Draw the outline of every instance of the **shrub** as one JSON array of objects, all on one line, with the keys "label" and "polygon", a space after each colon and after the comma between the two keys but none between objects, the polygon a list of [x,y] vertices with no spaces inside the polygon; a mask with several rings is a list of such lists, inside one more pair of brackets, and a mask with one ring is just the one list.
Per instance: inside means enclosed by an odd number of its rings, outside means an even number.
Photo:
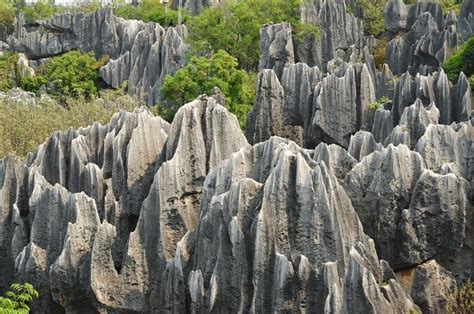
[{"label": "shrub", "polygon": [[1,36],[5,36],[12,31],[13,31],[15,19],[15,8],[12,1],[10,0],[0,0],[0,40],[4,40]]},{"label": "shrub", "polygon": [[[164,5],[160,3],[160,0],[142,0],[138,6],[128,5],[117,6],[114,11],[116,15],[128,19],[134,19],[141,20],[147,22],[154,22],[158,23],[163,26],[176,26],[178,23],[178,11],[172,9],[168,7],[165,14],[165,9]],[[188,16],[187,11],[183,10],[183,21],[187,20]]]},{"label": "shrub", "polygon": [[55,99],[36,99],[36,106],[31,106],[25,103],[16,103],[6,99],[0,100],[0,158],[7,154],[12,154],[21,158],[26,156],[27,153],[33,151],[36,147],[47,139],[54,130],[66,130],[71,127],[75,129],[80,127],[84,127],[96,122],[104,124],[108,123],[113,114],[121,110],[131,111],[140,104],[138,100],[122,93],[123,91],[107,90],[100,93],[102,97],[91,101],[86,101],[83,96],[76,99],[70,98],[65,99],[65,106],[60,105]]},{"label": "shrub", "polygon": [[468,77],[474,74],[474,37],[472,37],[464,43],[458,51],[446,60],[442,66],[447,75],[451,82],[456,83],[459,77],[459,75],[462,71]]},{"label": "shrub", "polygon": [[443,9],[443,13],[446,14],[451,11],[453,11],[458,15],[460,11],[462,1],[458,0],[438,0]]},{"label": "shrub", "polygon": [[469,281],[466,282],[448,296],[448,304],[447,308],[449,313],[458,314],[470,314],[474,312],[474,282]]},{"label": "shrub", "polygon": [[12,88],[16,87],[16,66],[18,59],[17,55],[16,55],[11,52],[7,51],[2,54],[0,52],[0,91],[5,91]]},{"label": "shrub", "polygon": [[357,5],[358,9],[362,12],[364,24],[364,32],[367,34],[376,36],[376,37],[384,31],[384,27],[383,12],[387,0],[357,0]]},{"label": "shrub", "polygon": [[380,108],[391,100],[386,97],[381,97],[375,102],[371,103],[367,105],[367,109],[374,111],[375,111],[379,108]]},{"label": "shrub", "polygon": [[39,0],[36,3],[29,5],[23,7],[21,11],[24,14],[25,22],[30,23],[34,22],[38,20],[44,20],[49,18],[55,14],[59,12],[59,8],[51,3],[50,1],[46,0]]},{"label": "shrub", "polygon": [[260,28],[263,24],[270,23],[289,22],[292,26],[296,38],[302,38],[304,33],[316,33],[317,26],[305,27],[300,23],[300,0],[242,0],[240,1],[226,1],[221,5],[203,10],[200,15],[190,18],[187,24],[189,31],[188,39],[192,47],[192,54],[203,56],[209,55],[220,50],[224,50],[237,59],[241,68],[250,71],[257,71],[259,59],[259,37]]},{"label": "shrub", "polygon": [[3,297],[0,295],[0,313],[29,313],[30,309],[28,304],[35,298],[39,298],[39,294],[37,290],[29,283],[25,283],[21,284],[15,283],[10,286],[10,290],[6,292]]},{"label": "shrub", "polygon": [[386,52],[387,41],[383,39],[379,40],[378,40],[373,52],[374,62],[376,66],[379,70],[381,70],[385,62],[385,58]]},{"label": "shrub", "polygon": [[248,74],[246,71],[238,69],[238,64],[236,59],[223,50],[220,50],[209,58],[203,57],[192,57],[186,67],[177,71],[173,76],[169,75],[165,77],[161,90],[166,101],[171,105],[173,110],[177,110],[181,106],[202,94],[209,94],[214,87],[218,87],[225,96],[228,109],[235,114],[236,114],[242,127],[244,126],[247,114],[250,110],[255,94],[255,75]]},{"label": "shrub", "polygon": [[52,58],[37,69],[37,75],[30,78],[26,78],[23,83],[24,88],[29,91],[37,93],[41,88],[45,88],[50,94],[62,97],[73,96],[90,96],[97,93],[97,83],[99,79],[99,68],[102,64],[95,59],[92,53],[82,54],[77,51],[71,51],[60,56]]}]

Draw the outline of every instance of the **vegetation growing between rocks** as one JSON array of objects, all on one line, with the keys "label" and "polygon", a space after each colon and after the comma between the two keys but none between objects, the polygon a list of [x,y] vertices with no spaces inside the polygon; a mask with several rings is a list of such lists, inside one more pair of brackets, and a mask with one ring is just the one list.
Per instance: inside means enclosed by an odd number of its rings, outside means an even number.
[{"label": "vegetation growing between rocks", "polygon": [[462,45],[459,50],[446,60],[442,66],[447,75],[451,82],[456,83],[458,79],[461,72],[463,72],[468,78],[474,75],[474,37],[472,37]]},{"label": "vegetation growing between rocks", "polygon": [[192,47],[191,55],[205,56],[220,50],[224,50],[237,59],[241,68],[250,71],[258,70],[259,54],[259,34],[261,26],[268,23],[290,22],[296,37],[301,37],[303,33],[311,32],[317,35],[317,28],[309,28],[300,22],[300,0],[243,0],[237,2],[227,1],[222,5],[205,9],[197,16],[190,19],[187,24],[189,31],[189,41]]},{"label": "vegetation growing between rocks", "polygon": [[73,97],[84,96],[88,97],[97,93],[99,82],[99,68],[103,65],[108,62],[107,56],[98,62],[92,53],[82,54],[77,51],[71,51],[60,56],[54,57],[36,69],[37,74],[32,77],[27,77],[22,80],[22,85],[25,90],[37,93],[42,89],[50,94],[63,98],[68,96]]},{"label": "vegetation growing between rocks", "polygon": [[[114,10],[114,13],[118,16],[128,19],[132,19],[141,20],[145,22],[154,22],[158,23],[162,26],[174,26],[178,25],[178,11],[169,7],[165,13],[165,7],[160,2],[160,0],[143,0],[138,6],[130,5],[131,4],[123,5],[117,5]],[[188,19],[189,15],[187,11],[183,10],[183,23]]]},{"label": "vegetation growing between rocks", "polygon": [[55,100],[48,97],[44,97],[36,100],[36,105],[30,105],[25,102],[15,102],[12,100],[0,99],[0,158],[7,154],[12,154],[21,158],[25,157],[27,153],[33,151],[39,144],[43,143],[52,132],[56,130],[60,130],[64,131],[71,127],[75,129],[93,124],[95,121],[104,124],[108,123],[113,114],[121,110],[131,111],[141,103],[138,100],[127,95],[124,95],[122,91],[115,91],[107,90],[100,93],[101,98],[94,99],[93,101],[86,101],[84,97],[74,98],[66,98],[64,107]]},{"label": "vegetation growing between rocks", "polygon": [[18,60],[17,55],[8,51],[6,52],[0,53],[0,91],[5,91],[15,87],[17,85],[16,78],[16,64]]},{"label": "vegetation growing between rocks", "polygon": [[12,1],[8,0],[0,0],[0,34],[3,32],[7,33],[11,31],[13,29],[13,25],[15,20],[15,8]]},{"label": "vegetation growing between rocks", "polygon": [[228,109],[236,115],[241,126],[244,127],[247,115],[251,109],[255,94],[255,80],[256,76],[239,69],[237,59],[233,57],[223,50],[220,50],[209,58],[203,57],[191,57],[186,67],[179,70],[173,75],[169,75],[165,77],[161,90],[166,101],[171,104],[174,111],[186,103],[191,101],[201,94],[211,94],[213,87],[218,87],[225,96]]},{"label": "vegetation growing between rocks", "polygon": [[447,308],[449,313],[456,314],[470,314],[474,312],[474,282],[468,281],[463,284],[459,287],[452,293],[448,297],[448,304]]},{"label": "vegetation growing between rocks", "polygon": [[5,314],[13,313],[11,314],[29,313],[30,309],[29,304],[34,298],[37,299],[39,298],[39,294],[37,290],[29,283],[13,283],[8,291],[2,296],[0,296],[0,313]]}]

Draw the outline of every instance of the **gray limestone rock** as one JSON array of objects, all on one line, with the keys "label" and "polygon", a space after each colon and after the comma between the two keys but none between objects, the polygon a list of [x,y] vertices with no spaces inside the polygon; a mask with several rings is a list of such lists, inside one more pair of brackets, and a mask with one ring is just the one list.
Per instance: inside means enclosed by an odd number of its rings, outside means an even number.
[{"label": "gray limestone rock", "polygon": [[127,81],[128,94],[137,96],[151,104],[161,101],[160,88],[164,77],[168,74],[172,74],[185,63],[184,55],[187,46],[184,42],[187,35],[187,30],[185,26],[163,28],[158,24],[132,20],[127,20],[114,16],[112,8],[98,10],[89,14],[77,13],[56,15],[47,20],[38,22],[32,25],[26,24],[21,16],[18,21],[15,32],[8,39],[8,43],[13,51],[24,53],[28,59],[40,59],[55,56],[75,49],[84,52],[94,52],[96,57],[109,56],[112,60],[100,69],[100,74],[106,83],[115,88],[121,87]]},{"label": "gray limestone rock", "polygon": [[438,124],[439,116],[440,114],[433,102],[426,108],[418,97],[414,104],[405,108],[399,123],[393,130],[391,134],[387,138],[383,144],[387,145],[391,143],[395,145],[404,144],[413,149],[418,141],[425,133],[427,127],[431,124]]},{"label": "gray limestone rock", "polygon": [[357,161],[351,154],[338,145],[334,144],[329,145],[325,143],[320,143],[315,149],[313,158],[317,161],[322,163],[324,162],[329,171],[339,179],[343,180],[345,176],[355,165]]},{"label": "gray limestone rock", "polygon": [[447,262],[449,258],[459,252],[464,236],[466,210],[469,206],[467,181],[453,174],[440,175],[426,169],[421,155],[411,151],[404,145],[395,146],[390,145],[380,152],[377,151],[366,157],[346,175],[345,186],[354,207],[357,211],[367,233],[374,238],[378,253],[396,269],[412,266],[428,259],[436,257],[441,262]]},{"label": "gray limestone rock", "polygon": [[282,23],[278,24],[268,24],[263,26],[260,30],[260,54],[259,71],[266,69],[273,69],[275,72],[278,78],[281,78],[283,71],[287,65],[293,64],[295,60],[292,35],[292,29],[290,23]]},{"label": "gray limestone rock", "polygon": [[253,144],[264,141],[274,135],[285,136],[283,111],[284,103],[284,91],[274,70],[264,70],[259,73],[257,85],[257,95],[256,100],[251,112],[248,117],[245,130],[248,141]]},{"label": "gray limestone rock", "polygon": [[394,74],[400,74],[408,70],[413,73],[420,72],[427,74],[439,70],[440,66],[455,50],[460,43],[467,40],[473,35],[474,9],[470,0],[464,0],[458,20],[452,12],[445,21],[444,15],[440,4],[430,1],[420,1],[412,5],[406,5],[400,0],[392,0],[386,3],[384,11],[384,23],[387,30],[397,34],[389,43],[387,47],[386,59]]}]

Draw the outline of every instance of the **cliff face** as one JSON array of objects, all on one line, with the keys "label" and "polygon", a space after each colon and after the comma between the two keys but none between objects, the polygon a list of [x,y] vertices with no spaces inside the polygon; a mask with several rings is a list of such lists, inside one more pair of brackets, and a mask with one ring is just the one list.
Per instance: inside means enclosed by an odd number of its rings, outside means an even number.
[{"label": "cliff face", "polygon": [[[321,23],[321,37],[315,41],[295,45],[290,24],[268,24],[261,28],[261,57],[256,100],[243,134],[235,116],[226,110],[220,94],[202,96],[181,108],[170,125],[144,108],[116,114],[107,125],[94,124],[82,129],[55,133],[23,162],[7,156],[0,163],[0,290],[13,281],[30,281],[43,296],[33,305],[37,312],[177,312],[181,313],[244,312],[405,313],[413,311],[446,311],[447,296],[463,279],[473,279],[474,143],[471,86],[463,74],[454,86],[436,64],[408,60],[407,65],[394,70],[390,62],[378,71],[371,55],[373,39],[362,36],[360,21],[346,11],[343,0],[305,2],[303,20]],[[129,92],[156,101],[162,76],[178,68],[185,48],[186,27],[164,29],[157,25],[119,19],[104,10],[79,18],[65,14],[30,28],[21,26],[9,44],[34,59],[44,53],[55,54],[74,48],[104,54],[105,45],[76,36],[89,24],[98,22],[100,32],[87,35],[114,39],[107,44],[113,60],[100,70],[102,77],[115,86],[128,79]],[[447,25],[437,4],[423,2],[409,7],[393,0],[385,7],[391,18],[385,27],[407,37],[427,25],[433,35]],[[468,31],[473,12],[466,0],[455,27]],[[375,109],[372,104],[383,95],[391,100]],[[427,37],[413,37],[420,50]]]}]

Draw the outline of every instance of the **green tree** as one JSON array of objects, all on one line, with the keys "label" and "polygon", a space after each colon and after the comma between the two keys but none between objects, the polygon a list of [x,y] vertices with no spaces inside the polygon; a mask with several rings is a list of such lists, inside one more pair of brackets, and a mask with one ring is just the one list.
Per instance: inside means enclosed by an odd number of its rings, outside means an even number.
[{"label": "green tree", "polygon": [[13,27],[13,26],[15,19],[15,8],[13,2],[9,0],[0,0],[0,33],[6,30],[8,33]]},{"label": "green tree", "polygon": [[472,75],[474,75],[474,37],[471,37],[468,41],[464,43],[458,51],[446,60],[442,66],[449,79],[454,83],[458,80],[460,73],[463,72],[468,78]]},{"label": "green tree", "polygon": [[58,8],[51,3],[50,1],[46,0],[38,0],[37,2],[31,5],[27,5],[23,7],[21,11],[23,13],[26,23],[30,23],[34,22],[38,20],[44,20],[49,18],[58,12]]},{"label": "green tree", "polygon": [[357,6],[361,9],[364,25],[364,33],[372,35],[377,36],[384,31],[384,24],[383,13],[385,5],[388,0],[357,0]]},{"label": "green tree", "polygon": [[0,313],[29,313],[30,309],[28,304],[35,298],[39,298],[39,294],[37,290],[29,283],[25,283],[21,284],[15,283],[10,286],[10,290],[6,292],[3,297],[0,295]]},{"label": "green tree", "polygon": [[242,0],[240,1],[226,1],[221,5],[203,10],[200,15],[190,18],[187,24],[189,31],[188,39],[192,47],[191,54],[205,56],[222,49],[238,59],[240,67],[248,71],[255,71],[258,65],[259,57],[259,33],[262,25],[268,23],[289,22],[298,38],[302,37],[300,33],[311,31],[317,35],[317,28],[304,27],[300,21],[300,8],[301,0]]},{"label": "green tree", "polygon": [[24,88],[29,91],[36,92],[45,87],[49,94],[60,96],[81,96],[79,95],[90,96],[97,92],[97,83],[99,78],[99,74],[98,70],[102,63],[97,61],[92,53],[82,54],[77,51],[72,51],[51,59],[36,70],[38,74],[30,78],[26,78],[23,83]]},{"label": "green tree", "polygon": [[165,77],[161,90],[165,99],[172,107],[175,110],[186,103],[191,101],[201,94],[209,94],[214,87],[218,87],[225,96],[228,109],[235,114],[239,120],[241,127],[244,126],[247,115],[251,108],[255,95],[255,75],[249,74],[246,71],[238,69],[238,64],[237,59],[233,57],[223,50],[220,50],[209,58],[203,57],[192,57],[186,67],[177,71],[173,76],[169,75]]}]

